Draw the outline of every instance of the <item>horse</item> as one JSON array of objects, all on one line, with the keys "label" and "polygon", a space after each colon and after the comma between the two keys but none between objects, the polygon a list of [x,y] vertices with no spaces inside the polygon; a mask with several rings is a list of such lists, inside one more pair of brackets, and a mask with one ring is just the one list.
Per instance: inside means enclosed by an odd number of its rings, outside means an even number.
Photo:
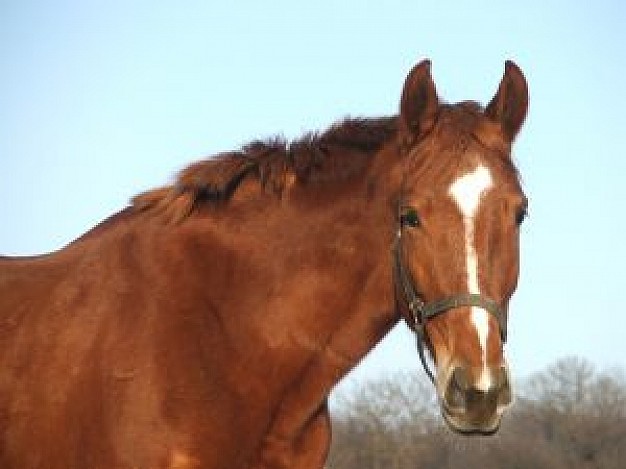
[{"label": "horse", "polygon": [[54,254],[0,259],[0,467],[7,469],[120,469],[323,468],[332,435],[327,399],[334,385],[401,320],[415,331],[421,359],[428,353],[435,369],[431,374],[443,418],[454,431],[469,434],[495,433],[511,400],[511,385],[504,351],[508,306],[519,276],[519,233],[528,205],[510,149],[526,117],[528,102],[527,83],[519,67],[509,60],[496,93],[485,108],[472,100],[449,105],[438,98],[428,59],[415,64],[404,82],[397,115],[374,118],[349,118],[290,142],[280,138],[261,140],[189,165],[171,184],[136,195],[128,206]]}]

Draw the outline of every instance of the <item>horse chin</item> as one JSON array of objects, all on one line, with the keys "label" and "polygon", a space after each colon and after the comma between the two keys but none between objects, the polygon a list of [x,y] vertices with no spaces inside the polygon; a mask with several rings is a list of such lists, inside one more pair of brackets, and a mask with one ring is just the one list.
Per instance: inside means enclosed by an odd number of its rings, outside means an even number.
[{"label": "horse chin", "polygon": [[489,436],[494,434],[499,430],[501,421],[501,414],[497,413],[487,421],[472,421],[465,418],[464,414],[451,412],[442,405],[442,414],[446,423],[451,430],[456,433],[468,436]]}]

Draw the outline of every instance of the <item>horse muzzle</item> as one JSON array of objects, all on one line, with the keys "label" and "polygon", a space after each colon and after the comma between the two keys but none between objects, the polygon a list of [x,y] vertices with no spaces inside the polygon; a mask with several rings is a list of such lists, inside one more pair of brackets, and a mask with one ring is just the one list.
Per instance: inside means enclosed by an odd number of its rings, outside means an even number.
[{"label": "horse muzzle", "polygon": [[509,375],[506,367],[502,366],[494,370],[490,369],[481,370],[479,379],[472,379],[473,374],[465,367],[456,367],[444,374],[445,378],[440,383],[440,401],[443,415],[450,428],[458,433],[487,435],[495,433],[499,428],[502,415],[512,400],[512,395]]}]

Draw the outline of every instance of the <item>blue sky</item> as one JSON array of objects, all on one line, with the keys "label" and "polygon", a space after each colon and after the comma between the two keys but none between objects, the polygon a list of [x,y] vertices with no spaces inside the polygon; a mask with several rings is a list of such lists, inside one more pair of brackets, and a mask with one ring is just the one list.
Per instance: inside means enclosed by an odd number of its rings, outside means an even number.
[{"label": "blue sky", "polygon": [[[431,1],[202,2],[188,1],[55,1],[1,0],[0,13],[0,254],[33,254],[58,249],[125,204],[137,192],[165,183],[189,162],[220,151],[236,148],[252,139],[279,134],[292,138],[308,130],[322,129],[343,116],[375,116],[396,113],[402,83],[411,66],[424,57],[431,58],[439,95],[449,101],[469,99],[487,102],[496,90],[507,58],[515,59],[527,76],[531,96],[529,117],[514,150],[530,200],[530,216],[523,232],[521,284],[512,304],[508,353],[513,372],[524,376],[567,354],[581,355],[601,367],[626,366],[626,250],[624,246],[626,189],[626,3],[619,1],[572,2],[564,1],[489,2]],[[373,352],[356,374],[369,377],[395,370],[420,371],[411,337],[401,325]]]}]

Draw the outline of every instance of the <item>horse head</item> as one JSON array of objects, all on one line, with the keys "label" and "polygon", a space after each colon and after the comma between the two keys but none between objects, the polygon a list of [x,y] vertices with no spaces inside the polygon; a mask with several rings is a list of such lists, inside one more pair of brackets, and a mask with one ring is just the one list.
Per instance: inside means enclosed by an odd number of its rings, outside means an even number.
[{"label": "horse head", "polygon": [[[503,412],[511,402],[511,385],[503,347],[506,340],[508,303],[516,287],[519,268],[519,228],[526,214],[527,201],[511,158],[511,144],[521,127],[527,111],[528,95],[526,82],[519,68],[509,61],[497,92],[485,109],[472,101],[452,105],[439,102],[430,71],[430,62],[424,61],[414,67],[406,80],[401,99],[399,125],[403,153],[402,180],[397,203],[397,235],[393,251],[394,275],[398,308],[415,331],[423,363],[436,386],[443,414],[450,427],[462,433],[491,433],[497,430]],[[423,359],[422,347],[428,347],[435,363],[436,373],[431,373]]]}]

